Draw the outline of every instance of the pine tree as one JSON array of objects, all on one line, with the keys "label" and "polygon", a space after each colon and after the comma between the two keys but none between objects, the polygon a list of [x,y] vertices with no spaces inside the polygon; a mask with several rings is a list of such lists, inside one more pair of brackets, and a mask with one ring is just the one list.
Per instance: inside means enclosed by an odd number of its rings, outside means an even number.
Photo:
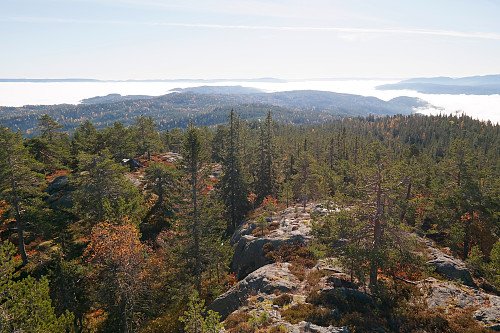
[{"label": "pine tree", "polygon": [[67,134],[59,131],[64,127],[47,115],[43,115],[42,117],[38,118],[39,128],[42,135],[26,140],[26,145],[35,159],[43,164],[45,172],[53,172],[66,166],[69,162],[69,152],[70,142]]},{"label": "pine tree", "polygon": [[146,171],[145,179],[149,182],[147,188],[153,192],[158,198],[152,210],[156,211],[164,209],[169,211],[172,207],[172,202],[169,202],[179,184],[178,185],[180,176],[175,166],[168,166],[162,163],[156,162],[150,164]]},{"label": "pine tree", "polygon": [[143,115],[140,116],[135,119],[135,140],[137,147],[137,151],[142,154],[147,153],[148,160],[151,160],[151,152],[153,149],[157,149],[161,146],[160,139],[158,131],[158,127],[151,116],[147,117]]},{"label": "pine tree", "polygon": [[72,152],[74,156],[77,156],[79,152],[84,152],[90,154],[95,154],[98,152],[99,148],[98,144],[99,140],[99,134],[92,123],[87,119],[86,119],[75,131],[72,141]]},{"label": "pine tree", "polygon": [[128,128],[125,128],[123,124],[119,122],[115,122],[113,126],[107,127],[104,130],[101,135],[102,143],[103,147],[108,148],[113,158],[117,162],[123,160],[121,159],[129,158],[133,155],[134,149],[134,145],[132,141],[132,130]]},{"label": "pine tree", "polygon": [[0,332],[46,332],[63,333],[69,331],[74,316],[68,311],[57,317],[51,304],[51,300],[49,294],[49,282],[44,276],[42,279],[36,280],[29,276],[20,280],[16,275],[15,271],[17,264],[13,257],[15,252],[14,246],[10,242],[6,241],[0,245]]},{"label": "pine tree", "polygon": [[38,205],[38,201],[42,194],[40,187],[43,182],[43,176],[32,169],[40,165],[32,158],[23,144],[23,138],[21,132],[13,133],[7,128],[2,126],[0,128],[0,145],[2,148],[0,151],[0,192],[2,197],[11,207],[17,226],[19,249],[23,264],[27,264],[28,261],[25,249],[24,236],[24,230],[27,222],[26,218],[28,211]]},{"label": "pine tree", "polygon": [[141,205],[143,198],[138,189],[124,177],[125,168],[111,160],[105,153],[103,156],[80,153],[78,157],[79,162],[78,167],[80,171],[74,179],[74,183],[78,187],[74,193],[74,212],[79,216],[93,223],[101,222],[107,220],[119,222],[125,217],[129,217],[132,221],[137,222],[141,216],[143,208]]},{"label": "pine tree", "polygon": [[217,312],[210,310],[205,314],[205,310],[204,301],[199,299],[198,292],[194,289],[189,297],[187,308],[180,320],[184,325],[185,332],[196,333],[217,333],[222,331],[223,325],[220,323],[221,317]]}]

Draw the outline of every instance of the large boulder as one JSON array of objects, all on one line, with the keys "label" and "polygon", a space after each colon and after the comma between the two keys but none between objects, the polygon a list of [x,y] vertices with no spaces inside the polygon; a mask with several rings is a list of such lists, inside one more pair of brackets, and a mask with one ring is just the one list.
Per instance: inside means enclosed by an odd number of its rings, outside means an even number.
[{"label": "large boulder", "polygon": [[467,267],[465,262],[457,258],[448,255],[432,247],[428,247],[431,249],[431,254],[432,259],[427,263],[431,266],[435,268],[435,272],[446,276],[465,285],[473,287],[477,287],[474,281],[470,272]]},{"label": "large boulder", "polygon": [[339,298],[351,304],[360,304],[370,306],[374,306],[375,304],[371,296],[355,289],[348,288],[342,287],[330,289],[322,289],[320,293],[324,295],[328,298]]},{"label": "large boulder", "polygon": [[73,204],[72,200],[72,196],[74,189],[69,180],[68,176],[64,175],[58,177],[53,180],[45,191],[50,195],[46,200],[49,204],[51,209],[62,208],[71,208]]},{"label": "large boulder", "polygon": [[70,185],[69,181],[68,176],[64,175],[58,177],[53,180],[46,190],[46,192],[50,195],[60,191],[67,190],[69,189]]},{"label": "large boulder", "polygon": [[[253,234],[257,224],[253,221],[246,221],[242,223],[236,231],[231,240],[231,244],[235,249],[231,266],[231,271],[234,272],[239,281],[249,274],[257,269],[270,263],[270,259],[266,258],[264,248],[265,244],[271,243],[274,249],[285,243],[292,243],[299,242],[305,244],[311,239],[310,232],[311,229],[309,225],[310,217],[308,212],[295,212],[294,208],[291,207],[281,212],[279,216],[272,219],[268,218],[268,223],[278,224],[278,226],[266,235]],[[315,206],[310,206],[308,211],[315,210]]]},{"label": "large boulder", "polygon": [[288,269],[289,263],[276,263],[264,266],[253,272],[240,281],[228,291],[216,299],[208,306],[207,310],[212,310],[218,312],[224,320],[230,313],[236,310],[241,306],[247,303],[250,294],[255,294],[259,293],[272,294],[276,290],[285,293],[295,290],[298,283],[297,279]]},{"label": "large boulder", "polygon": [[275,249],[285,242],[285,240],[281,239],[258,238],[250,235],[242,236],[234,249],[234,254],[231,266],[231,269],[239,281],[255,270],[271,263],[272,262],[265,257],[264,245],[268,243],[272,244]]}]

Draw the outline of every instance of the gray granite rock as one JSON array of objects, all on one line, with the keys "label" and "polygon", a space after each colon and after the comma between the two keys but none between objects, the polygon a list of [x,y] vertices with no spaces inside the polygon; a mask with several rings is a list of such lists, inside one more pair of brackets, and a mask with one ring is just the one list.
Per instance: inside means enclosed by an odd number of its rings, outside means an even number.
[{"label": "gray granite rock", "polygon": [[419,283],[420,288],[423,293],[429,307],[432,308],[440,307],[444,308],[451,307],[457,307],[462,308],[476,306],[485,306],[488,295],[485,294],[476,289],[469,288],[464,286],[460,287],[452,283],[440,281],[434,278],[429,278]]},{"label": "gray granite rock", "polygon": [[276,263],[264,266],[253,272],[239,282],[228,291],[213,301],[206,309],[218,312],[224,320],[230,313],[236,310],[241,306],[247,303],[248,299],[251,294],[263,293],[270,294],[277,290],[281,292],[289,292],[296,289],[298,282],[297,278],[288,270],[289,263]]},{"label": "gray granite rock", "polygon": [[264,248],[264,244],[271,243],[274,249],[285,243],[293,243],[295,242],[306,243],[311,239],[310,232],[311,229],[308,223],[310,217],[308,213],[295,213],[293,209],[288,208],[272,219],[275,223],[279,223],[279,227],[266,235],[252,235],[252,231],[257,227],[253,221],[246,221],[241,224],[236,231],[231,240],[231,244],[235,249],[231,266],[231,271],[234,272],[239,281],[249,274],[259,268],[271,262],[265,257]]},{"label": "gray granite rock", "polygon": [[430,247],[431,251],[432,260],[428,261],[428,264],[435,268],[436,273],[442,274],[456,281],[459,281],[465,285],[473,287],[477,287],[473,280],[470,272],[467,267],[465,262],[457,258],[448,255],[434,248]]},{"label": "gray granite rock", "polygon": [[500,331],[500,297],[491,295],[489,298],[489,302],[488,306],[482,307],[478,309],[478,310],[474,312],[474,318],[483,323],[487,327],[496,331]]}]

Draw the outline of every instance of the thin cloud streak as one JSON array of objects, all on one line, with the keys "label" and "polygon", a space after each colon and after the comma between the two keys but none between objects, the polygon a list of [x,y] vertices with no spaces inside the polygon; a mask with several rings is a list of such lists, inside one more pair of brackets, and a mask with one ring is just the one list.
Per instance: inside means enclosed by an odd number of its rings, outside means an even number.
[{"label": "thin cloud streak", "polygon": [[400,28],[362,28],[340,27],[293,26],[244,25],[230,25],[214,24],[192,23],[160,22],[130,21],[83,20],[54,18],[20,17],[15,18],[0,18],[0,22],[48,23],[72,23],[95,24],[130,25],[155,26],[162,26],[188,28],[221,29],[232,30],[230,29],[243,30],[254,30],[308,32],[329,31],[343,33],[385,34],[400,35],[425,35],[464,38],[495,40],[500,40],[500,33],[470,32],[465,32],[449,30],[408,29]]}]

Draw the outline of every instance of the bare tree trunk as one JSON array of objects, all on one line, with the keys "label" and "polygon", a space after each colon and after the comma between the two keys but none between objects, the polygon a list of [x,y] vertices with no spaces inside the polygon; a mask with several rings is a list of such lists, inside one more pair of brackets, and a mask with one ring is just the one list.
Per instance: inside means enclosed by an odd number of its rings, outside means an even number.
[{"label": "bare tree trunk", "polygon": [[19,203],[17,201],[15,205],[16,207],[16,214],[17,226],[18,240],[18,244],[19,252],[21,256],[23,264],[23,266],[27,264],[28,262],[27,255],[25,249],[24,234],[23,236],[24,230],[24,224],[21,218],[20,213]]},{"label": "bare tree trunk", "polygon": [[195,262],[196,288],[199,294],[201,294],[201,264],[199,238],[199,224],[197,208],[197,161],[195,161],[194,166],[192,170],[192,187],[193,209],[193,234],[194,240]]},{"label": "bare tree trunk", "polygon": [[23,266],[28,263],[27,255],[25,249],[24,234],[23,236],[24,228],[24,224],[21,217],[20,208],[20,204],[18,196],[16,183],[13,174],[11,157],[8,155],[8,160],[9,166],[11,170],[11,186],[14,197],[14,203],[16,214],[16,219],[18,238],[18,244],[19,252],[22,258]]},{"label": "bare tree trunk", "polygon": [[[374,224],[373,228],[374,232],[373,251],[375,255],[378,252],[382,233],[381,221],[382,205],[382,196],[381,181],[382,183],[381,174],[381,170],[380,163],[378,163],[377,178],[377,183],[376,206],[376,210],[374,218]],[[371,263],[370,272],[370,286],[377,286],[378,271],[379,265],[377,258],[374,258]]]}]

